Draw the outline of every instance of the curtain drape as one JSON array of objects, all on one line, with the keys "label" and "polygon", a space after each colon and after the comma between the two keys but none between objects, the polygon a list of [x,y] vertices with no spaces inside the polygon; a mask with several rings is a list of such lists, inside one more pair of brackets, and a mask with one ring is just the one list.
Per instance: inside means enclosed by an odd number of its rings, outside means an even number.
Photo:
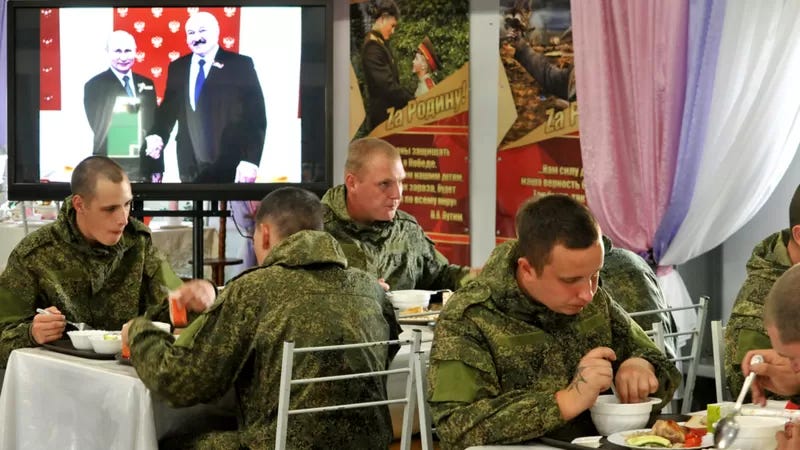
[{"label": "curtain drape", "polygon": [[686,78],[686,54],[689,3],[633,0],[617,0],[612,3],[591,1],[573,1],[572,17],[575,46],[576,79],[579,98],[580,136],[585,177],[587,202],[607,235],[618,245],[645,255],[652,248],[653,238],[669,201],[680,134]]}]

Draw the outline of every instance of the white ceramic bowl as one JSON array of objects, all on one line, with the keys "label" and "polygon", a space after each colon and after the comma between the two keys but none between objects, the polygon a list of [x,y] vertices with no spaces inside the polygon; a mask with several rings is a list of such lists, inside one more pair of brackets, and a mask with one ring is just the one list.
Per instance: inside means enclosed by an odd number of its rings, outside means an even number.
[{"label": "white ceramic bowl", "polygon": [[750,416],[740,416],[735,417],[740,428],[736,438],[732,444],[732,447],[740,450],[774,450],[777,446],[777,442],[774,435],[779,431],[783,430],[786,419],[774,417]]},{"label": "white ceramic bowl", "polygon": [[68,331],[67,334],[71,341],[73,346],[77,349],[84,350],[94,350],[88,338],[93,335],[103,334],[107,332],[100,330],[84,330],[82,331]]},{"label": "white ceramic bowl", "polygon": [[168,323],[155,321],[151,323],[158,328],[168,333],[171,333],[171,325]]},{"label": "white ceramic bowl", "polygon": [[659,403],[660,399],[652,399],[648,402],[624,404],[619,402],[619,399],[613,395],[600,395],[595,403],[590,409],[590,413],[594,424],[599,433],[606,436],[619,432],[644,428],[649,420],[653,405]]},{"label": "white ceramic bowl", "polygon": [[101,334],[95,334],[88,337],[94,351],[101,354],[115,354],[121,352],[122,344],[121,336],[119,332],[110,332],[106,331]]},{"label": "white ceramic bowl", "polygon": [[426,309],[428,308],[432,291],[424,290],[415,290],[401,290],[391,291],[387,293],[393,306],[401,312],[412,308],[421,307]]}]

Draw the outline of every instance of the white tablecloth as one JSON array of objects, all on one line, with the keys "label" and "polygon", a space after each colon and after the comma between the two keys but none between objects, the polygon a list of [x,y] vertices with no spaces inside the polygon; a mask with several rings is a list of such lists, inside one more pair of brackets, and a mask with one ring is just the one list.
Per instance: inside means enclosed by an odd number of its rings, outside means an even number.
[{"label": "white tablecloth", "polygon": [[[173,269],[179,276],[192,277],[191,261],[192,257],[192,230],[191,226],[173,227],[159,227],[157,223],[152,222],[152,238],[154,245],[162,251]],[[25,231],[22,223],[10,222],[0,223],[0,270],[5,267],[8,257],[13,249],[25,237]],[[204,256],[209,257],[217,257],[218,231],[214,228],[204,228]],[[45,222],[38,221],[29,223],[29,232],[41,227]],[[211,274],[210,269],[206,266],[204,278],[210,278]]]},{"label": "white tablecloth", "polygon": [[133,367],[122,365],[113,360],[93,360],[52,352],[42,348],[13,350],[9,360],[0,397],[0,450],[24,449],[28,450],[65,448],[88,450],[122,450],[157,449],[158,439],[219,409],[215,406],[199,405],[195,407],[175,409],[153,399],[150,392],[139,379]]}]

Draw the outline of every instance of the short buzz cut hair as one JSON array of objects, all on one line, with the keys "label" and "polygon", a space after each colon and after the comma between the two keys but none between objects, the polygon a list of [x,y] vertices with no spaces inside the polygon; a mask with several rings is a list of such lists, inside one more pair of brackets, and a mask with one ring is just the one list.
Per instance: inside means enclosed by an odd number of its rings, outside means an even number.
[{"label": "short buzz cut hair", "polygon": [[114,183],[120,183],[127,180],[127,175],[120,165],[108,157],[104,156],[95,155],[86,158],[79,163],[73,171],[70,184],[72,194],[80,196],[90,200],[94,195],[98,178],[102,177]]},{"label": "short buzz cut hair", "polygon": [[795,226],[800,225],[800,185],[798,185],[796,189],[790,202],[789,211],[789,218],[790,228]]},{"label": "short buzz cut hair", "polygon": [[400,160],[400,154],[396,147],[390,143],[382,139],[378,138],[367,137],[354,140],[349,145],[347,158],[345,164],[345,174],[350,173],[358,174],[361,170],[373,156],[380,154],[392,160]]},{"label": "short buzz cut hair", "polygon": [[787,344],[800,342],[800,328],[798,324],[800,320],[800,265],[794,265],[781,275],[773,285],[765,301],[764,316],[764,327],[774,326],[782,343]]},{"label": "short buzz cut hair", "polygon": [[516,217],[517,238],[521,254],[527,259],[538,275],[541,275],[543,269],[550,261],[552,249],[559,244],[569,249],[585,249],[600,240],[600,232],[598,223],[587,207],[567,195],[556,194],[540,197],[535,197],[525,202],[518,211]]},{"label": "short buzz cut hair", "polygon": [[319,231],[323,229],[323,208],[320,199],[313,193],[304,189],[295,187],[282,187],[263,197],[255,216],[255,222],[259,224],[269,221],[275,226],[281,239],[288,237],[297,232],[305,230],[315,230]]}]

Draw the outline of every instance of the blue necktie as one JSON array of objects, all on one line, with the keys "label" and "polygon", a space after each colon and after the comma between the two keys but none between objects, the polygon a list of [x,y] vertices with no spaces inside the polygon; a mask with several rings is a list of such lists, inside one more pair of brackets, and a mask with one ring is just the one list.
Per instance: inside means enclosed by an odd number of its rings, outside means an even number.
[{"label": "blue necktie", "polygon": [[124,84],[124,88],[126,92],[129,97],[134,97],[134,95],[129,82],[130,78],[126,75],[122,77]]},{"label": "blue necktie", "polygon": [[195,109],[199,103],[199,99],[200,95],[205,79],[205,75],[204,70],[205,60],[201,59],[198,62],[199,66],[199,70],[196,79],[194,95],[195,105]]}]

